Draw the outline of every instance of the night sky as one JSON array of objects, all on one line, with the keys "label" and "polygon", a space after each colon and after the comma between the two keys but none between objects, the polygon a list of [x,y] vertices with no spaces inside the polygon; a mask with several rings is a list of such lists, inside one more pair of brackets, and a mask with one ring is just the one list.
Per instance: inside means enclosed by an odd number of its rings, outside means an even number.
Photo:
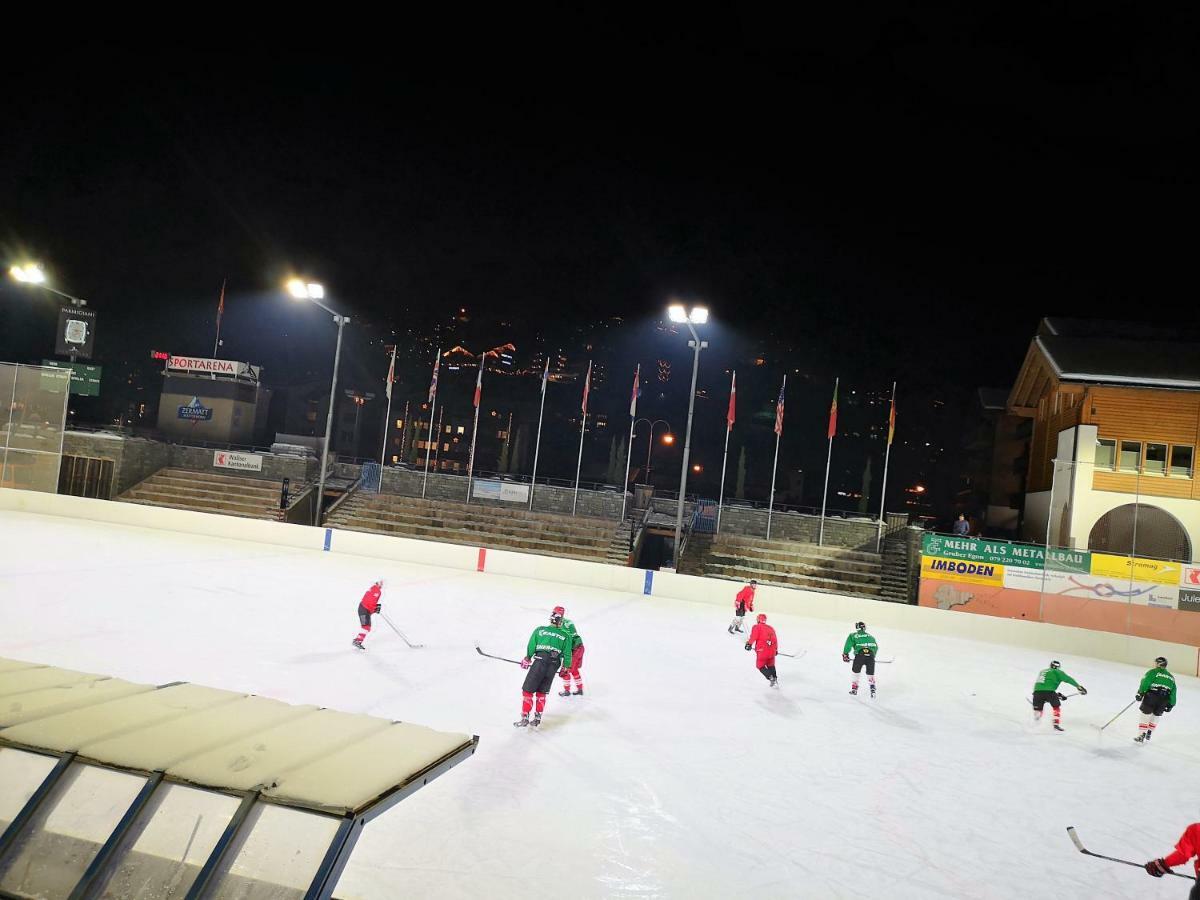
[{"label": "night sky", "polygon": [[[141,359],[153,347],[208,356],[217,291],[229,279],[228,355],[302,369],[306,353],[326,355],[328,334],[319,316],[301,320],[271,292],[297,267],[326,283],[339,304],[384,325],[434,320],[459,307],[533,321],[568,321],[581,310],[640,321],[657,315],[672,294],[704,299],[721,325],[748,339],[783,336],[820,354],[827,374],[885,383],[1009,386],[1039,317],[1196,318],[1194,245],[1196,121],[1190,21],[1146,20],[1096,11],[1005,13],[855,14],[839,21],[736,20],[685,24],[609,18],[543,24],[556,39],[531,31],[507,43],[482,35],[423,48],[411,35],[402,47],[311,53],[280,40],[252,50],[86,51],[43,60],[5,59],[6,107],[0,153],[0,252],[42,260],[58,286],[88,298],[100,314],[100,354]],[[26,361],[50,354],[52,303],[8,282],[0,290],[0,358]]]}]

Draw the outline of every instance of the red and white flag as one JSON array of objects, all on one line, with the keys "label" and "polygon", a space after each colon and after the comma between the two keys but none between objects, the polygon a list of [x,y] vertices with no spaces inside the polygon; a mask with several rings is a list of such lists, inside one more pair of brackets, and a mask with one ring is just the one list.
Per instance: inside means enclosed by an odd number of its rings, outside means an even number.
[{"label": "red and white flag", "polygon": [[784,375],[779,396],[777,402],[776,414],[774,430],[777,436],[781,436],[783,429],[786,379],[786,375]]},{"label": "red and white flag", "polygon": [[736,397],[736,370],[732,373],[729,403],[727,413],[727,430],[731,430],[735,421]]},{"label": "red and white flag", "polygon": [[396,345],[394,345],[386,381],[385,391],[387,399],[390,401],[392,397],[392,387],[394,380],[394,375],[396,355]]},{"label": "red and white flag", "polygon": [[226,281],[223,280],[219,301],[217,316],[217,328],[219,330],[224,308],[224,302],[226,286]]},{"label": "red and white flag", "polygon": [[438,384],[438,378],[440,362],[440,348],[438,348],[433,369],[431,383],[428,395],[428,403],[433,403],[436,397]]},{"label": "red and white flag", "polygon": [[473,401],[473,407],[479,408],[481,400],[481,394],[482,374],[485,360],[485,356],[481,355],[479,359],[479,366]]},{"label": "red and white flag", "polygon": [[592,363],[589,359],[589,364],[585,380],[585,383],[583,391],[581,408],[583,416],[587,416],[588,406],[588,401],[590,389],[590,380],[592,368]]},{"label": "red and white flag", "polygon": [[637,402],[640,391],[640,363],[636,367],[631,397],[630,412],[631,417],[636,417],[636,412]]}]

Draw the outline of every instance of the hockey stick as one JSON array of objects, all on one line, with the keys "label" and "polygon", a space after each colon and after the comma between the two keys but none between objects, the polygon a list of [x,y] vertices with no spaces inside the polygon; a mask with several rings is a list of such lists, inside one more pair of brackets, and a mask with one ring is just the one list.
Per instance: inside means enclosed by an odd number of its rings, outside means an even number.
[{"label": "hockey stick", "polygon": [[[1078,850],[1083,854],[1094,857],[1118,863],[1134,866],[1140,869],[1145,869],[1144,864],[1095,853],[1085,848],[1072,825],[1067,828],[1068,834]],[[1166,874],[1172,875],[1194,881],[1197,880],[1192,876],[1168,870]]]},{"label": "hockey stick", "polygon": [[1105,726],[1100,726],[1099,730],[1103,731],[1132,706],[1139,701],[1135,700],[1131,702],[1104,725]]},{"label": "hockey stick", "polygon": [[[1082,696],[1077,692],[1063,695],[1061,693],[1059,696],[1060,702],[1065,702],[1066,699],[1077,696]],[[1031,696],[1027,697],[1027,699],[1033,705],[1033,700]]]},{"label": "hockey stick", "polygon": [[395,625],[387,616],[380,611],[379,614],[389,626],[410,648],[417,649],[421,648],[425,645],[419,644],[413,644]]},{"label": "hockey stick", "polygon": [[777,655],[793,658],[801,658],[806,655],[807,651],[802,649],[800,652],[794,654],[792,653],[786,653],[781,651],[777,651]]},{"label": "hockey stick", "polygon": [[522,665],[521,661],[511,659],[487,653],[483,651],[477,642],[475,646],[478,653],[482,656],[518,665]]}]

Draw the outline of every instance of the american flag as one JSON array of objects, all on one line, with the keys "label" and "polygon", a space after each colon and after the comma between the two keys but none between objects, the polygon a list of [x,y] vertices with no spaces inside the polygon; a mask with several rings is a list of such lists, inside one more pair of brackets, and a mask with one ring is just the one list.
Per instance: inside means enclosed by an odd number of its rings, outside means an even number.
[{"label": "american flag", "polygon": [[777,401],[774,431],[778,436],[782,436],[783,427],[785,400],[786,375],[784,375],[779,396]]},{"label": "american flag", "polygon": [[435,359],[435,363],[433,369],[431,383],[428,396],[428,402],[433,403],[436,397],[438,384],[438,376],[440,361],[440,348],[439,346]]}]

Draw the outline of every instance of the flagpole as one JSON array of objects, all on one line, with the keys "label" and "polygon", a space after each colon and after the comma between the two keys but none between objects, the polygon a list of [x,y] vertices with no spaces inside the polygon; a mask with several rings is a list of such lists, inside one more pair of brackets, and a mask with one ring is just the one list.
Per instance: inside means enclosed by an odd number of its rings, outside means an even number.
[{"label": "flagpole", "polygon": [[[719,494],[718,508],[716,522],[715,532],[719,534],[723,503],[723,494],[726,477],[728,453],[729,440],[732,428],[732,421],[727,420],[727,430],[725,439],[722,472]],[[735,395],[736,377],[736,371],[733,371],[731,379],[731,397]]]},{"label": "flagpole", "polygon": [[891,398],[891,405],[889,413],[889,424],[888,439],[885,452],[885,460],[882,485],[879,522],[878,527],[876,553],[880,551],[885,512],[887,475],[891,448],[896,386],[896,382],[894,380]]},{"label": "flagpole", "polygon": [[[433,395],[432,400],[427,438],[427,444],[421,495],[422,500],[426,497],[427,484],[429,471],[430,453],[434,426],[434,420],[437,409],[437,391],[430,389]],[[440,346],[435,355],[434,378],[435,380],[440,362]],[[441,437],[439,428],[439,443]]]},{"label": "flagpole", "polygon": [[[777,466],[781,434],[782,428],[776,428],[776,441],[773,464],[771,486],[769,498],[769,505],[766,536],[769,541],[773,515],[773,505],[776,483]],[[781,397],[786,389],[786,375],[785,373],[781,387]]]},{"label": "flagpole", "polygon": [[543,376],[540,406],[532,474],[531,479],[529,503],[529,510],[533,510],[536,486],[536,478],[540,449],[540,441],[542,430],[545,400],[548,381],[549,356],[547,352],[546,368]]},{"label": "flagpole", "polygon": [[486,352],[479,356],[479,370],[476,388],[477,401],[475,407],[473,431],[469,456],[468,479],[468,486],[466,502],[470,502],[473,479],[473,472],[479,416],[481,404],[481,391],[482,373],[486,358]]},{"label": "flagpole", "polygon": [[[825,518],[828,486],[831,458],[833,434],[830,434],[828,440],[827,464],[825,476],[819,533],[818,546],[823,546],[823,534]],[[836,401],[839,379],[835,377],[835,391],[834,396]]]},{"label": "flagpole", "polygon": [[[396,351],[396,345],[393,345],[393,350],[391,362],[386,380],[387,408],[381,446],[380,464],[381,468],[385,465],[385,458],[386,450],[390,428],[392,400],[392,389]],[[382,474],[381,476],[381,486],[382,484]]]},{"label": "flagpole", "polygon": [[217,358],[218,350],[220,343],[220,334],[221,322],[223,315],[223,304],[227,280],[223,278],[216,328],[216,336],[214,342],[213,358]]},{"label": "flagpole", "polygon": [[622,493],[622,505],[621,520],[623,521],[625,517],[630,468],[632,453],[632,445],[634,426],[636,419],[636,401],[640,378],[640,362],[636,368],[633,394],[631,400],[631,421],[627,451],[627,462],[624,482],[621,489]]},{"label": "flagpole", "polygon": [[409,422],[410,406],[410,401],[406,401],[403,419],[404,425],[401,435],[401,441],[399,457],[402,462],[406,458],[407,438],[407,426]]},{"label": "flagpole", "polygon": [[582,412],[580,439],[577,461],[577,470],[574,491],[572,509],[572,516],[576,515],[577,503],[579,488],[584,437],[586,430],[587,408],[586,404],[587,400],[587,393],[590,387],[590,375],[592,364],[590,359],[587,374],[585,381],[585,387],[584,402]]}]

